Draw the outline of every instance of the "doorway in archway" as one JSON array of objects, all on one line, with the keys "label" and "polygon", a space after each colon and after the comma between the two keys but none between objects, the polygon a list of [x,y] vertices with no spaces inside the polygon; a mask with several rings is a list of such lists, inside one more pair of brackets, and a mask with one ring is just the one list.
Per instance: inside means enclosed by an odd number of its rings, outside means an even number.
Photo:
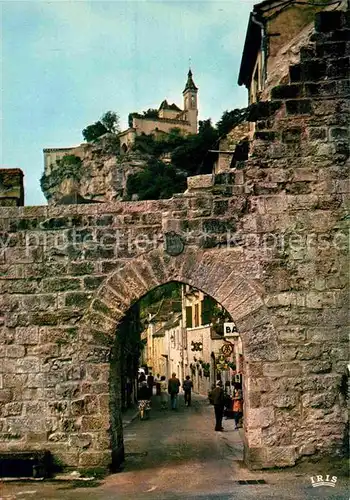
[{"label": "doorway in archway", "polygon": [[123,413],[137,408],[139,398],[138,394],[140,374],[153,377],[155,387],[151,388],[154,411],[158,411],[160,407],[159,402],[162,395],[158,395],[160,378],[169,380],[174,372],[179,379],[181,384],[179,403],[179,411],[183,411],[182,386],[185,377],[189,376],[193,384],[192,398],[208,406],[209,402],[208,395],[218,379],[222,380],[226,396],[226,414],[232,417],[232,403],[233,385],[238,373],[242,383],[243,365],[238,369],[236,364],[239,342],[239,334],[225,336],[225,324],[234,324],[230,314],[214,299],[200,290],[183,283],[173,281],[153,289],[131,306],[118,325],[111,359],[110,400],[112,443],[115,460],[120,461],[124,450],[122,424]]}]

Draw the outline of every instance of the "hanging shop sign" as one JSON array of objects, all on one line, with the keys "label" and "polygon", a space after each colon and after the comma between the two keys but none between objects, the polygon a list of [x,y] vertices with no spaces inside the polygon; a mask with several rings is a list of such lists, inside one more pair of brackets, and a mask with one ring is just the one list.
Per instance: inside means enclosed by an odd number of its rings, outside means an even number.
[{"label": "hanging shop sign", "polygon": [[232,344],[229,343],[225,344],[227,343],[223,344],[220,350],[222,354],[226,357],[227,357],[231,356],[234,350],[234,348]]},{"label": "hanging shop sign", "polygon": [[202,342],[196,342],[192,341],[191,344],[191,351],[192,351],[196,352],[201,351],[203,350],[203,346]]},{"label": "hanging shop sign", "polygon": [[238,337],[239,335],[236,326],[233,322],[227,322],[229,323],[224,323],[224,337]]},{"label": "hanging shop sign", "polygon": [[216,367],[218,371],[222,371],[227,370],[227,366],[228,367],[225,359],[223,355],[220,355],[220,356],[217,361],[216,366]]}]

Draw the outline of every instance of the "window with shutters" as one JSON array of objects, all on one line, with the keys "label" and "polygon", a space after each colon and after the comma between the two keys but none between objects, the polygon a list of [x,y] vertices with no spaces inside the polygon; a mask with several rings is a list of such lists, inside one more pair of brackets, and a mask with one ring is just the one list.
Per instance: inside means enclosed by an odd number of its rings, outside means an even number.
[{"label": "window with shutters", "polygon": [[192,306],[187,306],[186,309],[186,327],[188,328],[192,328],[193,323],[192,322]]},{"label": "window with shutters", "polygon": [[194,323],[195,323],[194,326],[196,327],[200,326],[199,323],[199,304],[197,304],[199,303],[195,304],[195,308]]},{"label": "window with shutters", "polygon": [[215,300],[208,296],[204,296],[204,298],[202,302],[202,308],[201,315],[202,325],[206,325],[210,323],[211,323],[214,309],[216,305],[216,301]]}]

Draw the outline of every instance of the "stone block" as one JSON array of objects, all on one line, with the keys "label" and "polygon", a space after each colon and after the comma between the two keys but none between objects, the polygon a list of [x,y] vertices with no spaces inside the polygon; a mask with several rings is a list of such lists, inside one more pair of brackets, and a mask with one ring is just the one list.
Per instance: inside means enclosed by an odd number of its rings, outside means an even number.
[{"label": "stone block", "polygon": [[[39,357],[55,358],[59,356],[60,348],[58,344],[54,343],[48,343],[46,344],[41,344],[32,348],[31,354],[41,356]],[[29,355],[29,350],[28,353]]]},{"label": "stone block", "polygon": [[112,461],[112,452],[82,452],[79,457],[79,467],[95,467],[99,466],[101,467],[105,467],[110,465]]},{"label": "stone block", "polygon": [[281,467],[290,466],[294,466],[297,458],[296,450],[294,446],[276,446],[272,447],[266,447],[266,458],[265,467]]},{"label": "stone block", "polygon": [[286,326],[288,327],[280,328],[278,330],[278,339],[279,339],[281,343],[292,343],[299,344],[304,342],[306,335],[306,330],[304,327],[298,326]]},{"label": "stone block", "polygon": [[88,306],[93,296],[93,294],[91,293],[75,292],[69,292],[65,294],[65,306],[67,307],[80,308],[84,308]]},{"label": "stone block", "polygon": [[327,140],[327,131],[326,127],[310,127],[308,131],[309,133],[309,139],[312,140]]},{"label": "stone block", "polygon": [[306,393],[301,396],[301,400],[303,407],[320,408],[331,408],[335,401],[336,395],[333,391],[331,392],[322,393],[318,394]]},{"label": "stone block", "polygon": [[108,429],[110,424],[109,421],[109,415],[107,414],[108,415],[88,416],[84,416],[80,419],[82,420],[81,427],[81,431],[83,432],[96,431],[100,431],[104,429]]},{"label": "stone block", "polygon": [[348,57],[342,57],[344,58],[339,57],[341,58],[331,59],[329,61],[327,71],[327,76],[332,79],[344,79],[348,78],[349,72],[350,63]]},{"label": "stone block", "polygon": [[290,82],[293,83],[297,82],[301,82],[301,65],[299,64],[289,65],[289,74]]},{"label": "stone block", "polygon": [[30,326],[26,327],[17,327],[16,330],[16,343],[20,344],[21,345],[34,345],[38,343],[39,336],[38,335],[38,327],[36,326]]},{"label": "stone block", "polygon": [[[56,392],[57,396],[63,399],[72,399],[76,397],[80,394],[80,384],[74,381],[70,381],[68,382],[59,383],[56,387]],[[58,374],[59,378],[60,378],[64,375],[62,374]]]},{"label": "stone block", "polygon": [[68,438],[68,433],[56,432],[55,433],[49,434],[48,439],[49,442],[54,442],[58,443],[63,442],[67,442]]},{"label": "stone block", "polygon": [[341,384],[341,377],[338,373],[337,375],[333,374],[326,374],[317,375],[309,374],[302,382],[301,386],[303,393],[308,391],[313,392],[321,392],[326,390],[331,391],[337,391],[337,390]]},{"label": "stone block", "polygon": [[320,80],[323,80],[326,74],[327,70],[327,65],[325,61],[321,60],[309,60],[301,64],[301,77],[303,81],[309,81],[316,82]]},{"label": "stone block", "polygon": [[106,277],[104,276],[87,276],[89,277],[85,277],[83,282],[84,284],[84,289],[89,290],[94,290],[98,288],[102,284]]},{"label": "stone block", "polygon": [[300,446],[298,453],[299,456],[310,456],[315,454],[316,452],[316,445],[313,443],[307,443]]},{"label": "stone block", "polygon": [[95,270],[95,263],[91,262],[71,262],[70,265],[70,274],[73,276],[90,275],[94,274]]},{"label": "stone block", "polygon": [[17,373],[38,373],[40,370],[39,359],[36,357],[31,357],[27,356],[27,357],[17,359],[16,364],[16,369]]},{"label": "stone block", "polygon": [[303,364],[303,371],[305,374],[314,373],[327,373],[331,371],[332,369],[332,362],[329,360],[314,360],[314,361],[307,363]]},{"label": "stone block", "polygon": [[187,178],[187,186],[189,190],[206,189],[212,187],[213,183],[213,176],[210,174],[206,175],[199,175]]},{"label": "stone block", "polygon": [[245,424],[248,430],[255,429],[259,429],[263,428],[268,427],[273,424],[275,419],[273,407],[268,407],[264,408],[250,408],[248,413],[246,416],[246,420]]},{"label": "stone block", "polygon": [[300,362],[278,362],[274,363],[263,363],[263,375],[269,377],[294,377],[301,375],[302,371],[302,366]]},{"label": "stone block", "polygon": [[261,429],[252,429],[247,431],[246,436],[246,441],[250,448],[259,448],[262,446]]},{"label": "stone block", "polygon": [[287,345],[281,345],[283,346],[279,346],[279,351],[278,349],[279,355],[279,360],[282,361],[291,361],[296,359],[298,351],[298,347],[297,346]]},{"label": "stone block", "polygon": [[309,195],[301,194],[296,194],[292,195],[288,195],[286,196],[288,204],[288,207],[292,210],[301,210],[310,209],[316,207],[316,206],[318,202],[318,198],[317,196],[313,194]]},{"label": "stone block", "polygon": [[302,115],[306,114],[308,115],[312,114],[312,111],[311,100],[307,99],[296,99],[294,100],[288,100],[286,101],[286,105],[287,113],[290,115]]},{"label": "stone block", "polygon": [[289,85],[280,85],[276,87],[274,87],[271,91],[271,98],[274,99],[286,99],[297,98],[301,97],[303,92],[303,88],[301,84],[291,84]]},{"label": "stone block", "polygon": [[320,309],[324,307],[335,306],[335,300],[336,298],[334,292],[312,292],[312,291],[306,294],[306,306],[310,308]]},{"label": "stone block", "polygon": [[314,104],[314,113],[316,116],[320,116],[333,115],[337,112],[337,103],[335,100],[331,100],[327,99],[328,100],[317,100]]},{"label": "stone block", "polygon": [[19,358],[24,357],[26,351],[24,346],[20,345],[10,345],[6,347],[6,356],[10,358]]},{"label": "stone block", "polygon": [[297,393],[287,393],[285,394],[277,394],[273,396],[270,395],[273,406],[277,408],[282,408],[291,409],[296,407],[298,403],[299,398],[299,394]]},{"label": "stone block", "polygon": [[316,344],[309,344],[299,345],[298,348],[297,359],[304,360],[319,359],[323,351],[323,346],[324,345],[315,343]]},{"label": "stone block", "polygon": [[46,443],[47,441],[47,432],[32,432],[30,431],[26,433],[26,441],[29,443]]},{"label": "stone block", "polygon": [[315,18],[315,28],[316,32],[321,33],[328,33],[334,31],[343,27],[343,16],[341,11],[332,11],[330,12],[325,11],[316,13]]},{"label": "stone block", "polygon": [[69,437],[69,446],[72,448],[77,448],[81,450],[85,450],[91,447],[93,440],[93,434],[83,433],[81,434],[71,434]]},{"label": "stone block", "polygon": [[287,199],[285,195],[281,194],[280,195],[272,196],[265,196],[264,201],[265,209],[267,213],[276,213],[281,214],[281,213],[286,211],[287,209]]},{"label": "stone block", "polygon": [[54,457],[55,457],[57,461],[65,467],[71,467],[78,468],[79,466],[79,452],[74,452],[58,451],[56,448],[55,450],[52,444],[48,444],[47,448],[53,450]]},{"label": "stone block", "polygon": [[266,462],[266,447],[248,447],[245,443],[244,450],[244,461],[248,466],[248,468],[253,470],[262,469]]},{"label": "stone block", "polygon": [[0,389],[0,400],[1,404],[3,404],[10,403],[13,399],[13,391],[9,389]]}]

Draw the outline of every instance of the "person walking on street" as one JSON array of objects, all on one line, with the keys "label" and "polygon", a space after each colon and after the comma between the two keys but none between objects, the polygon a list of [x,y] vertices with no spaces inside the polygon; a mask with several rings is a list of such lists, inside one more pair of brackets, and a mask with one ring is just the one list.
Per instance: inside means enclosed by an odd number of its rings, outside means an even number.
[{"label": "person walking on street", "polygon": [[224,391],[222,387],[222,383],[220,380],[216,382],[216,386],[211,392],[210,397],[213,402],[215,414],[216,423],[215,427],[215,431],[223,431],[222,422],[224,411]]},{"label": "person walking on street", "polygon": [[176,373],[172,373],[172,378],[169,379],[168,386],[168,393],[170,394],[171,400],[171,407],[174,411],[177,407],[177,401],[179,390],[180,385],[181,385],[179,380],[176,376]]},{"label": "person walking on street", "polygon": [[154,380],[154,381],[156,388],[156,395],[159,396],[161,395],[160,382],[161,381],[160,374],[157,374]]},{"label": "person walking on street", "polygon": [[165,410],[167,408],[168,404],[168,385],[166,381],[166,377],[163,375],[162,374],[160,381],[160,393],[161,409]]},{"label": "person walking on street", "polygon": [[147,379],[147,384],[150,391],[150,394],[153,395],[154,376],[153,375],[151,371],[150,371],[148,376]]},{"label": "person walking on street", "polygon": [[143,419],[149,416],[149,412],[151,407],[150,395],[148,386],[146,380],[145,374],[141,374],[139,378],[139,381],[137,395],[139,411],[140,418]]},{"label": "person walking on street", "polygon": [[233,415],[235,422],[235,431],[239,426],[239,422],[243,414],[243,399],[241,385],[240,383],[235,383],[234,386],[233,399]]},{"label": "person walking on street", "polygon": [[191,380],[189,375],[187,375],[185,380],[183,383],[184,396],[185,404],[188,408],[191,404],[191,391],[193,387],[193,384]]}]

